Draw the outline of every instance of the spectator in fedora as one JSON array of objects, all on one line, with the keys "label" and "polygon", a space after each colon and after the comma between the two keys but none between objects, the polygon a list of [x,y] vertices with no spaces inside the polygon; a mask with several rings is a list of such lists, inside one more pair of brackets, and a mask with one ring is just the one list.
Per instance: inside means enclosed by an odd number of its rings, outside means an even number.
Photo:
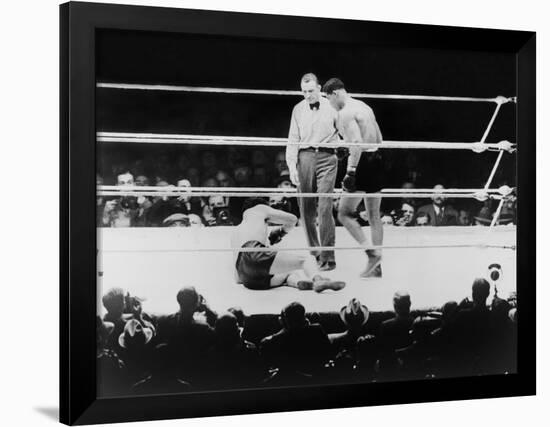
[{"label": "spectator in fedora", "polygon": [[354,298],[349,301],[348,305],[342,307],[339,313],[340,318],[346,327],[346,331],[342,333],[329,334],[329,338],[336,354],[345,351],[351,352],[355,357],[356,348],[356,344],[359,337],[363,335],[363,329],[369,317],[369,312],[366,306],[361,304],[357,299]]},{"label": "spectator in fedora", "polygon": [[357,346],[358,339],[362,336],[364,326],[368,320],[369,314],[367,307],[354,298],[345,306],[340,311],[340,318],[346,327],[346,331],[342,333],[329,334],[329,338],[331,342],[335,356],[333,361],[334,366],[330,373],[334,380],[344,380],[349,379],[355,375],[359,359],[358,355]]},{"label": "spectator in fedora", "polygon": [[186,215],[181,213],[175,213],[171,215],[164,219],[162,223],[163,227],[189,227],[190,223],[189,216]]},{"label": "spectator in fedora", "polygon": [[118,343],[121,350],[121,356],[127,367],[131,383],[133,384],[145,378],[149,373],[149,369],[151,365],[151,345],[149,345],[155,333],[149,328],[143,326],[137,319],[131,319],[126,322],[124,330],[118,337]]},{"label": "spectator in fedora", "polygon": [[474,225],[488,226],[490,225],[493,219],[493,213],[491,209],[490,204],[484,204],[484,205],[480,210],[476,216],[474,218]]}]

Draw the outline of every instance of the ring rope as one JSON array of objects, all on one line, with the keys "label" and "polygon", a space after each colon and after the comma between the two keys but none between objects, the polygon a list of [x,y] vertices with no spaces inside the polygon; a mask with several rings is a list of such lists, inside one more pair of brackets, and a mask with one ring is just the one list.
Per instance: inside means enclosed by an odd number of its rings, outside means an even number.
[{"label": "ring rope", "polygon": [[388,149],[431,149],[454,150],[470,150],[479,153],[489,150],[514,152],[516,145],[508,141],[504,140],[497,143],[467,142],[414,141],[385,141],[381,143],[350,143],[346,142],[330,143],[313,143],[309,144],[288,142],[286,138],[258,138],[236,137],[225,137],[198,135],[182,135],[174,134],[169,136],[165,135],[117,133],[111,132],[98,132],[97,137],[97,142],[138,143],[154,144],[211,145],[258,146],[284,147],[288,146],[337,148],[348,147],[360,147],[367,150]]},{"label": "ring rope", "polygon": [[500,109],[503,104],[501,103],[497,103],[495,109],[491,118],[480,141],[481,143],[485,143],[485,142],[494,123]]},{"label": "ring rope", "polygon": [[470,244],[426,244],[404,245],[372,245],[350,246],[326,246],[304,247],[257,247],[253,248],[249,247],[243,248],[188,248],[166,249],[115,249],[103,250],[103,252],[118,253],[157,252],[161,253],[210,252],[271,252],[294,251],[310,251],[313,249],[320,251],[335,250],[383,250],[406,249],[430,249],[453,248],[483,248],[506,249],[516,250],[516,245],[474,243]]},{"label": "ring rope", "polygon": [[474,192],[453,192],[445,193],[445,190],[434,190],[416,193],[412,192],[389,192],[367,193],[347,192],[343,191],[328,193],[302,193],[294,191],[261,191],[250,189],[250,191],[236,191],[235,187],[233,191],[228,191],[226,187],[222,187],[223,191],[219,188],[199,187],[173,187],[169,186],[163,187],[109,186],[98,186],[97,195],[102,196],[180,196],[201,197],[217,195],[221,195],[225,197],[289,197],[312,198],[324,197],[333,198],[363,198],[367,197],[376,198],[404,198],[408,197],[417,198],[432,198],[434,194],[439,195],[447,194],[451,198],[474,198],[480,201],[484,201],[488,199],[501,199],[506,197],[514,190],[509,187],[504,186],[497,190],[486,191],[482,190],[478,190]]},{"label": "ring rope", "polygon": [[503,152],[501,151],[498,156],[494,164],[489,177],[484,187],[485,189],[490,187],[488,186],[490,186],[495,175],[501,160]]},{"label": "ring rope", "polygon": [[[266,95],[297,96],[303,96],[302,91],[290,90],[241,89],[236,88],[197,87],[193,86],[142,84],[116,83],[100,82],[96,84],[96,88],[112,89],[166,91],[182,92],[220,93],[231,94]],[[446,101],[469,102],[489,102],[505,104],[510,102],[515,103],[518,98],[499,96],[490,98],[474,97],[442,96],[420,95],[386,94],[362,93],[350,93],[351,96],[358,98],[381,99],[423,100],[426,101]]]},{"label": "ring rope", "polygon": [[496,224],[500,216],[501,211],[504,205],[504,199],[501,199],[497,208],[493,216],[493,218],[488,231],[487,234],[490,234],[492,230]]},{"label": "ring rope", "polygon": [[[371,193],[351,193],[344,192],[340,193],[297,193],[291,197],[316,198],[323,197],[330,198],[337,196],[344,198],[382,198],[386,197],[391,198],[401,198],[405,197],[424,198],[428,199],[433,197],[433,195],[425,193],[417,195],[412,195],[408,193],[401,194],[397,193],[393,194]],[[175,192],[171,193],[167,192],[162,193],[149,191],[142,192],[130,191],[99,191],[97,196],[159,196],[172,197],[186,195],[198,197],[206,197],[214,195],[222,195],[218,192],[207,192],[193,193]],[[288,196],[288,193],[277,192],[267,193],[250,193],[231,192],[222,194],[226,197],[283,197]],[[495,195],[488,195],[484,193],[479,195],[473,194],[455,194],[448,198],[463,199],[467,199],[474,198],[480,201],[484,201],[488,199],[493,199],[500,200],[503,196]]]},{"label": "ring rope", "polygon": [[[176,191],[185,193],[200,192],[211,192],[215,193],[238,192],[242,193],[257,192],[272,192],[273,190],[289,195],[304,194],[298,192],[297,188],[279,188],[257,187],[196,187],[154,186],[128,186],[106,185],[102,185],[97,187],[106,191],[123,190],[140,191],[167,192],[171,192]],[[438,189],[429,188],[423,189],[410,189],[389,188],[380,190],[383,193],[407,193],[406,195],[413,193],[450,194],[474,193],[483,190],[478,188],[470,188],[458,189],[454,188]],[[487,189],[485,191],[491,193],[498,193],[502,195],[508,195],[514,190],[508,186],[504,186],[499,188]],[[343,189],[335,189],[334,193],[342,193]]]}]

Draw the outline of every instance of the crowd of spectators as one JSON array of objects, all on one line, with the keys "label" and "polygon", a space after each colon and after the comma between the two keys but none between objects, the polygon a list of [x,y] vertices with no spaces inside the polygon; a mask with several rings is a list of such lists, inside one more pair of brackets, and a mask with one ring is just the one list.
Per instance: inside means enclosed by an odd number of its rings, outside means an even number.
[{"label": "crowd of spectators", "polygon": [[308,313],[302,304],[294,302],[282,308],[280,315],[260,315],[246,316],[240,308],[232,307],[222,313],[213,312],[205,299],[194,287],[184,287],[175,295],[179,309],[173,314],[157,316],[148,314],[143,310],[143,300],[130,295],[120,288],[114,288],[105,293],[102,299],[106,314],[97,318],[97,359],[99,396],[113,396],[179,392],[234,388],[419,379],[472,375],[510,373],[516,371],[516,335],[517,313],[515,297],[506,300],[495,296],[489,301],[490,283],[481,277],[473,282],[470,296],[459,302],[451,301],[434,311],[411,311],[412,298],[407,292],[397,292],[393,297],[394,312],[370,312],[364,303],[354,299],[339,310],[331,313]]},{"label": "crowd of spectators", "polygon": [[[96,180],[97,185],[176,187],[223,187],[294,188],[289,176],[284,151],[271,151],[267,149],[245,150],[233,147],[209,150],[197,150],[192,147],[177,156],[167,153],[150,156],[145,154],[130,156],[126,153],[117,156],[111,153],[102,155]],[[172,196],[102,196],[97,198],[97,225],[103,227],[122,227],[213,226],[238,224],[241,219],[242,198],[213,195],[208,197]],[[420,198],[384,199],[381,208],[382,220],[385,225],[403,226],[490,225],[496,209],[495,201],[489,200],[484,203],[467,199],[451,199],[436,195],[432,199]],[[419,171],[421,167],[413,154],[408,153],[402,165],[392,158],[387,160],[387,187],[400,187],[407,191],[422,188],[442,189],[443,172],[427,177]],[[299,217],[298,200],[294,197],[269,197],[270,206],[288,211]],[[516,201],[511,197],[505,204],[498,218],[498,224],[515,224]],[[369,222],[362,203],[357,210],[357,220],[365,225]],[[344,159],[340,162],[337,186],[345,170]],[[339,226],[336,212],[339,198],[334,197],[334,219]]]}]

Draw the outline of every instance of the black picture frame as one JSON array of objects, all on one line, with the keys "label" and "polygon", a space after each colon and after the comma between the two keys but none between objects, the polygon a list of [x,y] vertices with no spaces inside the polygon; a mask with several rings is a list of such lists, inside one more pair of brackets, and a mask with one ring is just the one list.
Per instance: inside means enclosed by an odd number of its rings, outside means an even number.
[{"label": "black picture frame", "polygon": [[[327,19],[150,7],[70,2],[60,5],[60,351],[60,421],[67,424],[86,424],[331,408],[531,395],[536,394],[535,325],[535,232],[536,185],[535,180],[535,109],[536,103],[535,70],[536,35],[532,32]],[[304,388],[262,389],[125,398],[96,398],[96,284],[95,149],[95,30],[104,28],[143,31],[152,31],[348,43],[366,42],[377,45],[404,48],[428,48],[512,52],[517,57],[517,136],[518,148],[517,283],[521,317],[518,324],[518,370],[516,374],[403,382],[321,386]]]}]

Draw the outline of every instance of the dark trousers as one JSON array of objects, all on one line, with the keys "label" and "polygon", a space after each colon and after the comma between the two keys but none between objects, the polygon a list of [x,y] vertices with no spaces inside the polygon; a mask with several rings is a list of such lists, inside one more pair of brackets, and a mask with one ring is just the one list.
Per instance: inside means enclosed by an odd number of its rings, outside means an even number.
[{"label": "dark trousers", "polygon": [[[303,193],[333,193],[336,179],[338,162],[336,155],[330,153],[305,150],[299,150],[297,167],[300,184],[299,191]],[[310,247],[320,246],[335,246],[335,223],[333,215],[333,201],[332,197],[308,198],[299,198],[299,204],[301,220]],[[312,249],[311,253],[315,256],[319,256],[321,262],[335,262],[335,255],[333,250],[319,252]],[[319,224],[319,234],[317,228],[317,219]]]}]

